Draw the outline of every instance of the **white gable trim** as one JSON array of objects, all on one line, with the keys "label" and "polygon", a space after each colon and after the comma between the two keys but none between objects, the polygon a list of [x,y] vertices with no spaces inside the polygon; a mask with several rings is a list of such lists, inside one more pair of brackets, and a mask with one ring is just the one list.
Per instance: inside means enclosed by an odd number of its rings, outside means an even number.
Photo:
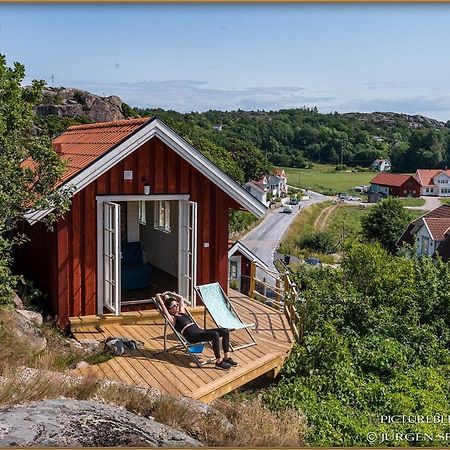
[{"label": "white gable trim", "polygon": [[[165,143],[189,163],[235,200],[243,207],[260,219],[268,209],[266,207],[216,166],[209,160],[166,125],[158,119],[153,119],[123,142],[109,151],[60,187],[74,186],[74,195],[133,152],[146,142],[156,136]],[[32,224],[44,218],[52,210],[31,211],[24,216]]]},{"label": "white gable trim", "polygon": [[266,263],[265,263],[253,253],[243,244],[239,241],[238,241],[229,249],[228,253],[228,257],[229,259],[238,251],[248,259],[251,261],[257,262],[261,267],[268,269],[268,267]]}]

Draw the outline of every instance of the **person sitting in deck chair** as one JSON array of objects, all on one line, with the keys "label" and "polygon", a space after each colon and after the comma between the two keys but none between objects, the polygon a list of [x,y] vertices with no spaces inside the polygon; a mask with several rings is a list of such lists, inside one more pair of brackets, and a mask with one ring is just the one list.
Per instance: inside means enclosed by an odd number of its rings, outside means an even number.
[{"label": "person sitting in deck chair", "polygon": [[[238,364],[230,357],[229,336],[229,330],[225,328],[202,329],[186,314],[184,298],[180,295],[173,292],[165,292],[155,296],[156,300],[159,304],[167,320],[170,321],[175,328],[189,343],[193,344],[211,340],[216,360],[215,368],[226,370]],[[220,337],[222,337],[222,345],[225,357],[221,358],[220,348]]]}]

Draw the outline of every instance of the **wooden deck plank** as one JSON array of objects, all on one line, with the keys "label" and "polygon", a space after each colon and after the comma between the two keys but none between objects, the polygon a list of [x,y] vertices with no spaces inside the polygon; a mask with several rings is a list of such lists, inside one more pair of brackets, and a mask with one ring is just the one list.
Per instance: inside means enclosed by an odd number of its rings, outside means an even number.
[{"label": "wooden deck plank", "polygon": [[[127,367],[130,366],[128,370],[138,373],[140,378],[144,380],[148,385],[152,387],[157,387],[158,389],[162,389],[165,387],[159,383],[157,379],[153,376],[152,372],[148,372],[145,368],[143,369],[139,363],[137,364],[133,361],[127,361]],[[104,333],[105,337],[112,337],[116,336],[115,330],[110,330],[111,325],[104,328]]]},{"label": "wooden deck plank", "polygon": [[[181,364],[182,370],[186,373],[189,378],[193,378],[195,384],[195,378],[199,378],[197,383],[199,386],[203,384],[211,381],[211,376],[204,370],[197,367],[192,359],[187,355],[185,351],[177,352],[170,352],[170,350],[164,354],[169,360],[176,361],[176,363]],[[147,329],[144,331],[150,334],[152,331]],[[170,344],[175,345],[179,343],[174,341]],[[195,369],[195,375],[193,374],[191,369]],[[189,364],[186,364],[186,358],[188,358]],[[161,345],[161,350],[163,349],[163,345]]]},{"label": "wooden deck plank", "polygon": [[[132,356],[124,360],[128,363],[145,379],[149,377],[155,380],[163,391],[165,391],[172,395],[179,395],[183,392],[179,388],[179,383],[176,379],[174,384],[166,384],[167,376],[170,380],[170,373],[164,366],[164,364],[155,364],[150,359],[152,353],[146,348],[129,351],[126,354]],[[105,331],[112,331],[115,333],[119,332],[120,334],[121,329],[116,329],[115,325],[112,324],[107,327],[105,325]],[[124,337],[130,337],[129,335]]]},{"label": "wooden deck plank", "polygon": [[[230,299],[244,322],[256,322],[257,330],[250,330],[258,344],[232,353],[233,357],[240,365],[228,371],[216,370],[213,364],[198,368],[193,361],[184,351],[163,352],[163,339],[164,323],[160,314],[154,311],[132,311],[119,316],[91,316],[83,318],[71,318],[74,336],[79,339],[105,339],[109,337],[126,337],[144,342],[144,348],[132,351],[101,364],[83,369],[76,369],[71,372],[75,375],[92,376],[117,380],[129,384],[152,387],[173,395],[183,395],[209,402],[265,373],[277,372],[291,349],[294,341],[286,318],[277,310],[231,290]],[[231,332],[230,340],[235,344],[251,342],[245,330]],[[199,325],[203,327],[203,308],[195,308],[196,318]],[[168,347],[179,343],[169,331]],[[211,329],[216,326],[208,313],[206,327]],[[205,350],[205,356],[214,356],[209,344]]]},{"label": "wooden deck plank", "polygon": [[[196,379],[196,377],[189,376],[189,368],[184,367],[183,361],[178,359],[174,354],[166,353],[165,352],[164,356],[172,365],[171,371],[173,375],[184,385],[183,391],[192,391],[193,386],[198,387],[203,384],[201,380]],[[139,338],[147,342],[148,338],[141,326],[133,326],[133,336],[136,336],[139,340]]]}]

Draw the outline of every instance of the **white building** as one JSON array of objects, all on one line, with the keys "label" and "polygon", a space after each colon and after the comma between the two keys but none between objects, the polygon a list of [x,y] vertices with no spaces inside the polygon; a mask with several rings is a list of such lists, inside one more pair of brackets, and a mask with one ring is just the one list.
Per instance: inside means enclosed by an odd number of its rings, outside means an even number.
[{"label": "white building", "polygon": [[385,159],[376,159],[371,165],[372,170],[375,170],[381,172],[390,171],[391,169],[391,165],[389,160]]},{"label": "white building", "polygon": [[427,196],[450,197],[450,170],[444,169],[445,170],[437,169],[418,169],[416,172],[415,177],[421,185],[421,196]]}]

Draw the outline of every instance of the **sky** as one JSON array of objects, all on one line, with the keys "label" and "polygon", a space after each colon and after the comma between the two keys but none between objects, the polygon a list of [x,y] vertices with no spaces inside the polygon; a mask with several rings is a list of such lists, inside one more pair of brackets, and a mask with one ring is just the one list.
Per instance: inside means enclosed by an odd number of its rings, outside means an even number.
[{"label": "sky", "polygon": [[117,95],[131,106],[171,109],[181,111],[276,109],[316,106],[320,112],[354,112],[390,111],[411,114],[420,114],[443,121],[450,120],[450,4],[297,4],[0,4],[0,52],[6,56],[9,65],[16,61],[26,65],[26,84],[32,79],[45,79],[48,85],[79,88],[100,95]]}]

